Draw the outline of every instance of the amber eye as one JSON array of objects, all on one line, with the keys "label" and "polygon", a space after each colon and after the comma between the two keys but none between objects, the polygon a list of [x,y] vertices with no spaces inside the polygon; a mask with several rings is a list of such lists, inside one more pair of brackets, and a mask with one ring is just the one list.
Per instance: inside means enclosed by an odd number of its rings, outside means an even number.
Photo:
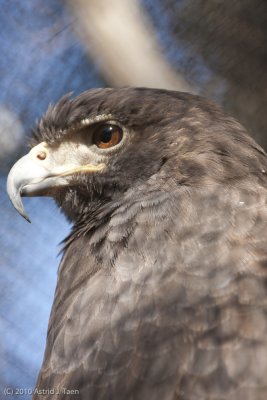
[{"label": "amber eye", "polygon": [[116,125],[107,124],[101,126],[97,128],[93,136],[93,142],[98,148],[105,149],[110,148],[118,144],[121,140],[123,135],[123,131],[120,127]]}]

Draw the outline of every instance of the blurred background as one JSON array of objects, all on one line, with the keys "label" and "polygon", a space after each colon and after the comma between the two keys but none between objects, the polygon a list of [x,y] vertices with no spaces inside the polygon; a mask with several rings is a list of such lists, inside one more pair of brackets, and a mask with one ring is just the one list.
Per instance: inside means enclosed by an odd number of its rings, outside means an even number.
[{"label": "blurred background", "polygon": [[[75,95],[89,88],[109,86],[143,86],[167,88],[197,93],[215,100],[240,121],[263,147],[267,148],[267,0],[77,0],[73,1],[47,0],[0,0],[0,230],[0,399],[5,398],[4,387],[30,389],[34,387],[44,350],[47,325],[55,287],[60,248],[59,244],[69,231],[68,224],[50,199],[42,198],[25,199],[24,204],[33,224],[28,223],[15,213],[6,195],[6,174],[17,158],[27,151],[27,139],[35,122],[47,108],[48,104],[55,102],[65,93],[71,92]],[[31,395],[21,394],[8,398],[29,399]]]}]

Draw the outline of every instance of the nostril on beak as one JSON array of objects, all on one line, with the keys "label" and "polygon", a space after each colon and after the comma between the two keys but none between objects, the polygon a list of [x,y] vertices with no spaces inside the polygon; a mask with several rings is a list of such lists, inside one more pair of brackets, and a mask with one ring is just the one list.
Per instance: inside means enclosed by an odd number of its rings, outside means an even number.
[{"label": "nostril on beak", "polygon": [[39,153],[38,151],[37,158],[40,160],[45,160],[47,155],[46,152],[42,151],[40,151]]}]

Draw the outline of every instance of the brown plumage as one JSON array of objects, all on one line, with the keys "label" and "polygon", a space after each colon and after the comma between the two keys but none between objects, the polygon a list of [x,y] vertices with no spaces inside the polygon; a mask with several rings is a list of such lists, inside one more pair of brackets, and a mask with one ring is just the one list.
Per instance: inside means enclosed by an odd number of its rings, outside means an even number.
[{"label": "brown plumage", "polygon": [[[35,398],[44,390],[43,400],[55,398],[52,390],[59,391],[57,399],[105,399],[201,400],[265,400],[267,396],[267,166],[266,154],[246,133],[243,127],[218,107],[202,98],[182,93],[159,90],[126,88],[94,90],[86,92],[73,100],[65,98],[54,107],[50,108],[36,129],[34,143],[47,142],[32,149],[30,155],[11,170],[8,187],[10,195],[19,211],[24,213],[18,195],[52,195],[74,225],[65,243],[65,249],[58,273],[58,282],[50,319],[44,361],[38,379]],[[53,170],[40,180],[18,176],[25,163],[30,163]],[[106,147],[109,139],[107,129],[117,130],[116,141],[123,132],[123,139],[109,149],[98,148],[99,136]],[[59,173],[59,160],[68,160],[65,174]],[[47,153],[46,159],[39,159],[41,149]]]}]

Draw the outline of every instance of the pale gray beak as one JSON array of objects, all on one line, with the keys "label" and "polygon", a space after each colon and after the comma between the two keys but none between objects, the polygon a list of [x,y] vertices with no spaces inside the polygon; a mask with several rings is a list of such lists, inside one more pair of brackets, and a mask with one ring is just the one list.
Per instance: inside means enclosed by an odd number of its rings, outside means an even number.
[{"label": "pale gray beak", "polygon": [[21,199],[24,196],[52,196],[58,188],[69,185],[70,181],[70,176],[78,172],[93,172],[102,170],[105,166],[104,164],[93,165],[91,164],[81,165],[75,160],[71,159],[69,163],[66,160],[66,153],[57,149],[51,149],[44,141],[36,146],[26,155],[17,161],[10,171],[7,180],[7,191],[11,201],[16,210],[29,222],[31,221],[25,212]]}]

